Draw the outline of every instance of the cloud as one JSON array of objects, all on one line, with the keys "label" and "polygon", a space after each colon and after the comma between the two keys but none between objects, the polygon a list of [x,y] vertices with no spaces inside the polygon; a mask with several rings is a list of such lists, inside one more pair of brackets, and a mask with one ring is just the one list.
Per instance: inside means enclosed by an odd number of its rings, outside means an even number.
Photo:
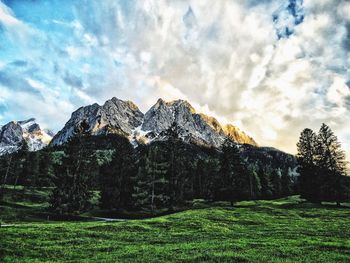
[{"label": "cloud", "polygon": [[[25,1],[13,2],[11,6],[0,5],[2,11],[0,38],[12,44],[2,47],[5,52],[0,64],[2,86],[0,90],[8,95],[5,101],[7,111],[11,112],[25,104],[25,95],[22,100],[7,102],[13,93],[21,97],[21,92],[30,94],[27,100],[37,100],[40,107],[50,107],[49,102],[62,109],[59,120],[51,123],[58,130],[70,116],[69,110],[94,102],[102,103],[113,96],[133,100],[145,111],[160,97],[170,100],[180,98],[187,99],[197,108],[220,117],[224,121],[234,122],[251,135],[262,145],[269,145],[291,152],[295,152],[295,145],[301,130],[307,126],[317,130],[322,122],[330,124],[345,146],[350,144],[349,116],[350,102],[349,88],[350,74],[350,5],[348,1],[335,0],[309,1],[296,0],[198,1],[167,0],[123,1],[106,0],[104,1],[63,2],[58,6],[51,2],[52,10],[59,9],[58,13],[43,11],[41,5]],[[50,110],[44,113],[39,108],[37,113],[30,111],[34,115],[40,114],[49,125]],[[10,67],[14,68],[10,81],[4,71],[4,67]],[[14,117],[21,118],[21,112],[15,111]]]}]

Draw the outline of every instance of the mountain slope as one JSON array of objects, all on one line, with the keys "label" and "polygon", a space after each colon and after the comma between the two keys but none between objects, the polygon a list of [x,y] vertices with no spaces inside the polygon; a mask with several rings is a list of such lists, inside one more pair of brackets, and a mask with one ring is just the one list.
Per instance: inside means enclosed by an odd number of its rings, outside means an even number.
[{"label": "mountain slope", "polygon": [[23,121],[13,121],[1,127],[0,132],[0,155],[2,154],[11,153],[17,151],[21,146],[24,139],[27,143],[30,151],[35,151],[39,150],[43,148],[49,144],[52,138],[52,133],[41,129],[39,124],[36,123],[34,118]]}]

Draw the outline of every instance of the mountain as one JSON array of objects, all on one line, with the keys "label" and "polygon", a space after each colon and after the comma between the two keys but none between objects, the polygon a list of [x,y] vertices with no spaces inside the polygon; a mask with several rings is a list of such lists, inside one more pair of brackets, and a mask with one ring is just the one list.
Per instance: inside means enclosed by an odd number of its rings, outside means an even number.
[{"label": "mountain", "polygon": [[32,118],[24,121],[12,121],[5,125],[0,128],[0,155],[17,151],[21,146],[24,139],[27,143],[30,151],[35,151],[39,150],[43,148],[49,144],[53,136],[52,132],[46,130],[42,130],[39,124]]},{"label": "mountain", "polygon": [[206,146],[220,147],[227,137],[240,144],[249,144],[257,146],[257,143],[250,137],[233,125],[228,125],[222,126],[215,118],[196,112],[194,108],[186,101],[182,100],[177,100],[169,102],[159,99],[144,115],[135,104],[129,101],[123,101],[117,98],[113,98],[105,102],[102,106],[95,104],[80,108],[73,113],[71,117],[62,130],[58,132],[51,142],[52,145],[60,145],[65,143],[76,134],[102,135],[111,134],[118,134],[129,138],[133,143],[140,142],[146,143],[151,141],[160,140],[165,140],[167,136],[167,132],[171,127],[176,126],[176,133],[183,141]]},{"label": "mountain", "polygon": [[195,109],[186,101],[182,100],[177,100],[169,102],[159,99],[155,105],[151,107],[151,109],[145,113],[144,119],[141,130],[145,131],[149,131],[153,138],[159,139],[164,133],[168,129],[173,125],[177,125],[178,136],[187,142],[191,142],[200,145],[220,147],[227,137],[238,143],[246,143],[254,145],[257,145],[255,141],[246,135],[237,128],[231,125],[232,129],[235,129],[235,136],[231,136],[231,133],[227,132],[215,118],[201,113],[196,113]]},{"label": "mountain", "polygon": [[60,145],[65,143],[76,134],[82,133],[83,134],[97,135],[112,134],[118,134],[126,136],[132,134],[133,130],[142,124],[144,114],[141,112],[135,104],[129,101],[123,101],[113,97],[111,100],[106,101],[104,105],[101,106],[97,104],[79,108],[79,109],[72,113],[70,120],[65,124],[64,128],[55,135],[51,143],[53,145]]}]

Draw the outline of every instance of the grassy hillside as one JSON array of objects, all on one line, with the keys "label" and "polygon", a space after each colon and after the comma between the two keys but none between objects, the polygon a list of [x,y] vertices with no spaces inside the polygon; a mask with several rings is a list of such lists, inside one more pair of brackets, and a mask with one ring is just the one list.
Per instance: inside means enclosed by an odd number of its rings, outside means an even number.
[{"label": "grassy hillside", "polygon": [[36,262],[40,261],[99,262],[162,262],[166,261],[187,262],[299,262],[350,262],[350,208],[337,208],[333,206],[317,206],[302,202],[297,196],[273,201],[242,202],[232,209],[225,204],[209,208],[195,209],[166,216],[151,219],[120,222],[69,222],[44,224],[36,223],[19,224],[0,228],[0,253],[3,262]]}]

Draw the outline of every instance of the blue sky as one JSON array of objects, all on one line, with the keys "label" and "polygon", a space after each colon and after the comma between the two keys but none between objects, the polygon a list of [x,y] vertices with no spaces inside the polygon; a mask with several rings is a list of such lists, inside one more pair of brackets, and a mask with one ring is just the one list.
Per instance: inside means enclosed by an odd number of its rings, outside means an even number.
[{"label": "blue sky", "polygon": [[199,111],[214,115],[224,122],[233,122],[254,137],[260,144],[274,146],[290,152],[295,152],[295,144],[302,129],[308,127],[317,130],[322,122],[329,124],[339,136],[346,150],[350,150],[350,130],[349,126],[350,88],[350,2],[338,0],[258,0],[187,1],[183,0],[110,0],[98,1],[0,0],[0,123],[35,117],[42,126],[58,131],[70,117],[71,112],[81,106],[96,102],[100,104],[114,96],[134,101],[144,111],[161,97],[167,100],[186,99]]}]

